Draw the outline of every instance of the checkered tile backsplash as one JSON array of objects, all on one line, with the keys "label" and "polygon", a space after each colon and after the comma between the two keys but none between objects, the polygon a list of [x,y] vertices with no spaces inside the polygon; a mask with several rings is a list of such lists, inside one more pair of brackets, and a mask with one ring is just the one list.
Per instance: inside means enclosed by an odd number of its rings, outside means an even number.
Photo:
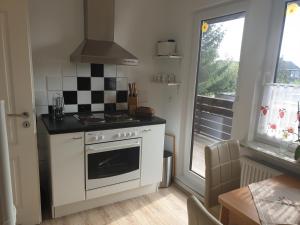
[{"label": "checkered tile backsplash", "polygon": [[51,110],[51,106],[53,101],[53,97],[58,94],[63,95],[65,103],[65,112],[80,112],[103,111],[127,110],[128,82],[126,77],[117,77],[117,69],[116,65],[86,64],[84,69],[82,65],[77,65],[76,75],[72,76],[47,76],[47,89],[49,110]]}]

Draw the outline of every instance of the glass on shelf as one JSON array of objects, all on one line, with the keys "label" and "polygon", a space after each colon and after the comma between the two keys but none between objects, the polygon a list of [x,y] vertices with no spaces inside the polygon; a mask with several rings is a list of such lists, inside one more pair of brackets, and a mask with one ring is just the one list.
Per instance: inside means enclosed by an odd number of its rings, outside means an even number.
[{"label": "glass on shelf", "polygon": [[179,84],[176,80],[176,75],[173,73],[159,73],[153,76],[153,82],[161,83],[165,83],[169,85],[174,85]]}]

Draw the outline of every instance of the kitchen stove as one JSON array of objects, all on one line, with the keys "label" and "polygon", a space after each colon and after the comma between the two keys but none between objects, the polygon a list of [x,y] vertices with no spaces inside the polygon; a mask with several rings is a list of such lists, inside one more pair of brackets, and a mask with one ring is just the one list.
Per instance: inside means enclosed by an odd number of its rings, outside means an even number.
[{"label": "kitchen stove", "polygon": [[[107,186],[140,179],[140,171],[142,148],[142,139],[141,130],[136,127],[131,127],[127,128],[115,129],[109,130],[91,131],[85,133],[85,154],[86,176],[86,191],[91,190]],[[93,117],[104,123],[110,121],[114,122],[119,121],[132,121],[133,119],[129,117],[119,116],[112,115],[112,117],[104,116],[104,118],[98,115]]]},{"label": "kitchen stove", "polygon": [[83,124],[86,125],[95,125],[107,123],[123,123],[134,122],[138,122],[139,120],[134,118],[130,116],[126,113],[120,112],[122,113],[119,112],[115,113],[90,113],[76,114],[73,116]]}]

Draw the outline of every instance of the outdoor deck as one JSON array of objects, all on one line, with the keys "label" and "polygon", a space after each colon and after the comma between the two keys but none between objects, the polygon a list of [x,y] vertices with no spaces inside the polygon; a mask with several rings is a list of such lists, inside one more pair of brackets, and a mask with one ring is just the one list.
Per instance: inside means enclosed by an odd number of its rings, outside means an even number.
[{"label": "outdoor deck", "polygon": [[233,105],[233,101],[229,100],[214,98],[203,96],[198,95],[195,108],[194,127],[194,134],[192,154],[192,163],[191,170],[203,177],[205,177],[205,161],[204,148],[206,145],[210,145],[218,141],[230,139],[231,133],[233,112],[232,109]]},{"label": "outdoor deck", "polygon": [[205,146],[214,143],[214,141],[207,138],[206,137],[195,133],[194,136],[193,154],[192,159],[192,168],[191,166],[192,171],[193,171],[203,177],[205,177],[205,157],[204,150]]}]

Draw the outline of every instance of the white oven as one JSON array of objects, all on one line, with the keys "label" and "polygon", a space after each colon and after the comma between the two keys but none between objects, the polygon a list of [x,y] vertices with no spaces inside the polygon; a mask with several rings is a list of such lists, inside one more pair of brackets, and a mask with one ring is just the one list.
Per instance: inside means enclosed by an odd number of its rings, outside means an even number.
[{"label": "white oven", "polygon": [[133,138],[133,139],[105,142],[85,145],[85,154],[86,186],[86,190],[90,190],[102,187],[134,180],[140,179],[141,151],[141,138]]}]

